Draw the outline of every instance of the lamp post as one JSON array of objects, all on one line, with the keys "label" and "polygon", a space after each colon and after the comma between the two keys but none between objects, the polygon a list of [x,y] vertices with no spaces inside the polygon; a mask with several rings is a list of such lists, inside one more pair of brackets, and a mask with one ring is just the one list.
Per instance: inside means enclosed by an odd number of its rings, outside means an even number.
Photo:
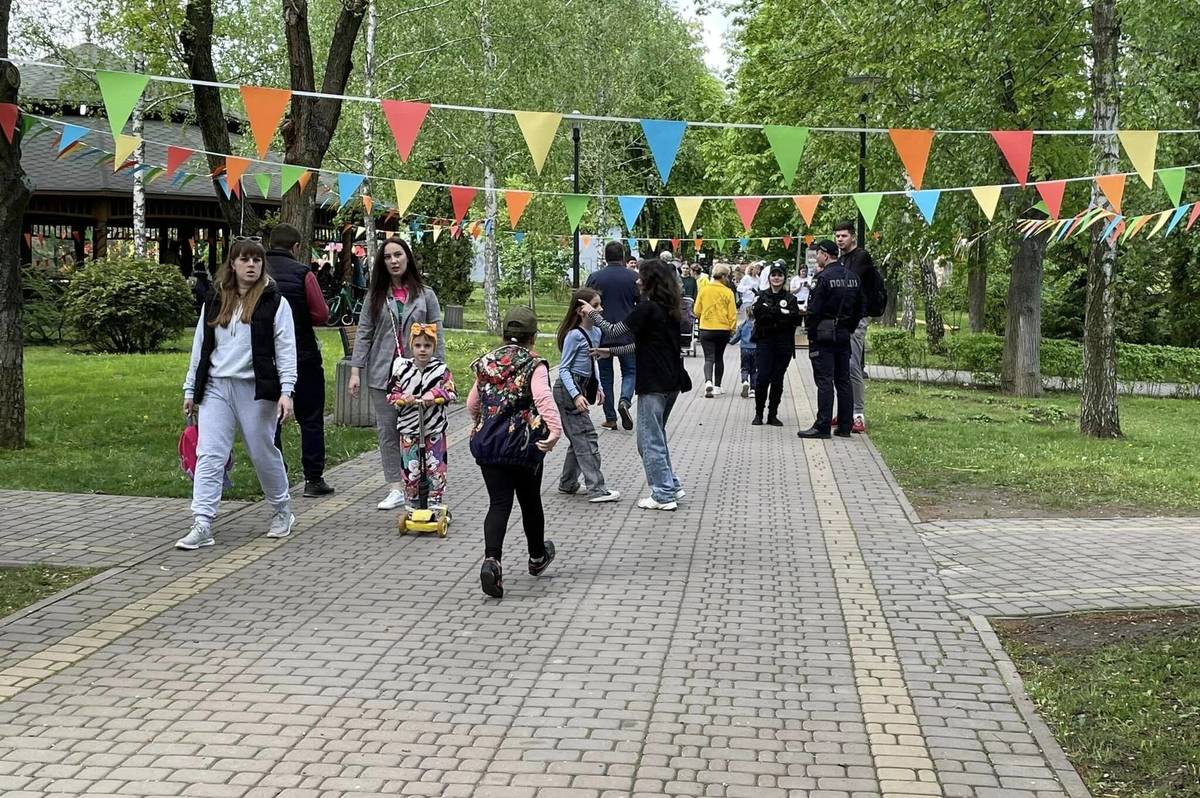
[{"label": "lamp post", "polygon": [[[573,193],[578,194],[580,190],[580,158],[581,128],[579,120],[575,120],[572,126],[573,158]],[[573,287],[577,289],[580,285],[580,237],[577,225],[573,234]]]},{"label": "lamp post", "polygon": [[[860,96],[859,131],[858,192],[865,193],[866,189],[866,175],[867,141],[866,133],[867,119],[866,107],[871,97],[871,91],[875,83],[882,80],[881,76],[866,74],[850,76],[844,79],[846,84],[863,86]],[[861,244],[865,239],[865,218],[860,210],[858,214],[857,227],[857,239]]]}]

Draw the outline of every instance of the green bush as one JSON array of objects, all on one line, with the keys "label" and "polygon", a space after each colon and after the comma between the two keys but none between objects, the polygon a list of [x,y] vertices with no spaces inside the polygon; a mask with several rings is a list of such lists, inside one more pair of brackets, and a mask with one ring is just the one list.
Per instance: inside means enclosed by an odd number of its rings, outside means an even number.
[{"label": "green bush", "polygon": [[954,369],[982,374],[998,372],[1003,350],[1003,341],[1000,337],[984,333],[978,334],[962,334],[949,338],[946,342],[947,355]]},{"label": "green bush", "polygon": [[924,342],[899,327],[870,327],[870,339],[867,347],[878,356],[881,363],[906,369],[919,368],[926,366],[924,357],[925,349]]},{"label": "green bush", "polygon": [[94,261],[73,275],[66,294],[65,307],[67,322],[79,335],[81,340],[104,352],[135,353],[154,351],[166,341],[179,334],[190,321],[194,311],[193,299],[189,288],[176,267],[138,258],[111,257],[101,261]]},{"label": "green bush", "polygon": [[64,341],[67,328],[63,299],[66,278],[55,277],[42,268],[28,265],[22,268],[22,282],[24,306],[22,320],[24,337],[27,342],[43,344],[60,344]]}]

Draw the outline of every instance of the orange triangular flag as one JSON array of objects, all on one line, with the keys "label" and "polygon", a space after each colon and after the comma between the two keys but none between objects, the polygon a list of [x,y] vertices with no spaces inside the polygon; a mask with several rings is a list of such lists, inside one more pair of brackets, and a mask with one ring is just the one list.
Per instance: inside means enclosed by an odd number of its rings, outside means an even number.
[{"label": "orange triangular flag", "polygon": [[363,194],[362,199],[363,205],[366,213],[371,214],[373,211],[373,201],[370,195]]},{"label": "orange triangular flag", "polygon": [[813,217],[818,204],[823,195],[801,195],[792,197],[796,207],[807,225],[811,226]]},{"label": "orange triangular flag", "polygon": [[929,129],[889,129],[889,135],[910,178],[914,189],[920,190],[935,130]]},{"label": "orange triangular flag", "polygon": [[250,163],[249,159],[233,156],[226,156],[226,179],[229,190],[232,194],[236,194],[240,193],[240,180],[242,176],[246,171]]},{"label": "orange triangular flag", "polygon": [[246,114],[255,140],[259,157],[264,158],[269,148],[292,94],[291,89],[285,89],[242,85],[240,89]]},{"label": "orange triangular flag", "polygon": [[515,229],[528,203],[532,197],[532,192],[517,190],[506,190],[504,194],[510,221],[510,226]]},{"label": "orange triangular flag", "polygon": [[1109,201],[1114,211],[1120,215],[1124,189],[1126,184],[1126,174],[1114,174],[1110,175],[1097,176],[1094,181]]}]

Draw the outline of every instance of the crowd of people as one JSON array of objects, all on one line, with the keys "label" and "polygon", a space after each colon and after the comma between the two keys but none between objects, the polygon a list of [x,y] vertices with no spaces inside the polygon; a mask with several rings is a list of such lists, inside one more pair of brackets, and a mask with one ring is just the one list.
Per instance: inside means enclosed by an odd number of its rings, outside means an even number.
[{"label": "crowd of people", "polygon": [[[514,501],[520,504],[531,576],[543,573],[557,554],[554,543],[546,538],[541,495],[543,459],[565,435],[568,445],[556,490],[599,504],[621,499],[604,481],[599,434],[591,419],[592,406],[603,407],[602,429],[633,431],[650,493],[636,504],[647,510],[674,511],[686,493],[673,464],[666,428],[679,396],[693,388],[681,354],[681,338],[697,327],[704,358],[704,399],[724,394],[726,347],[738,345],[741,397],[754,399],[753,425],[784,426],[778,415],[787,371],[795,354],[796,329],[805,324],[818,396],[817,418],[799,436],[817,439],[865,431],[862,359],[867,317],[880,314],[887,294],[869,255],[857,245],[851,222],[835,228],[835,239],[815,243],[816,273],[801,268],[790,280],[783,261],[742,266],[686,264],[666,252],[644,260],[631,259],[620,241],[605,247],[605,264],[574,292],[554,338],[561,355],[552,381],[550,363],[538,351],[539,320],[530,308],[513,307],[503,319],[501,345],[474,362],[466,408],[472,423],[470,447],[489,494],[480,582],[485,595],[503,596],[503,543]],[[282,423],[294,414],[300,427],[305,496],[321,497],[335,492],[324,480],[324,371],[314,329],[328,319],[328,308],[314,272],[298,260],[303,247],[298,230],[281,223],[271,233],[269,250],[255,240],[237,240],[200,310],[184,390],[184,413],[199,418],[191,529],[175,545],[188,550],[213,545],[212,525],[220,502],[225,464],[239,430],[272,512],[268,537],[288,537],[295,525],[279,434]],[[445,340],[438,297],[426,284],[408,242],[395,236],[384,242],[373,261],[350,361],[349,394],[357,398],[365,385],[373,407],[382,469],[389,490],[377,509],[408,512],[418,505],[445,513],[447,406],[459,397],[444,358]]]}]

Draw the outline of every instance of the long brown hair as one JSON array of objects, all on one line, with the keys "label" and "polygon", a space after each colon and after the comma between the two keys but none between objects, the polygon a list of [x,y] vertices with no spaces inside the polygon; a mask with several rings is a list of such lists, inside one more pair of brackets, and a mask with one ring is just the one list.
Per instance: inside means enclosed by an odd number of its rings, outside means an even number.
[{"label": "long brown hair", "polygon": [[596,290],[586,287],[582,287],[574,290],[570,298],[566,314],[559,326],[557,334],[557,348],[562,351],[567,334],[580,325],[581,320],[578,313],[581,301],[589,303],[601,295]]},{"label": "long brown hair", "polygon": [[[216,296],[219,302],[219,310],[215,318],[208,324],[213,327],[228,327],[232,321],[237,307],[241,306],[240,320],[245,324],[249,324],[255,309],[271,279],[267,274],[265,250],[259,242],[247,239],[235,240],[229,250],[226,261],[218,272],[216,284]],[[257,256],[262,260],[259,279],[243,296],[239,296],[236,272],[233,265],[234,261],[242,255]]]},{"label": "long brown hair", "polygon": [[382,311],[391,286],[391,278],[384,261],[386,247],[391,244],[398,244],[405,253],[407,265],[402,280],[405,287],[407,287],[410,301],[415,300],[423,289],[423,281],[417,266],[417,262],[409,243],[400,237],[392,236],[385,240],[378,249],[374,259],[368,289],[368,302],[374,317],[378,318]]},{"label": "long brown hair", "polygon": [[680,323],[682,319],[681,310],[681,291],[671,268],[658,258],[641,261],[639,267],[642,292],[646,299],[659,305],[675,323]]}]

